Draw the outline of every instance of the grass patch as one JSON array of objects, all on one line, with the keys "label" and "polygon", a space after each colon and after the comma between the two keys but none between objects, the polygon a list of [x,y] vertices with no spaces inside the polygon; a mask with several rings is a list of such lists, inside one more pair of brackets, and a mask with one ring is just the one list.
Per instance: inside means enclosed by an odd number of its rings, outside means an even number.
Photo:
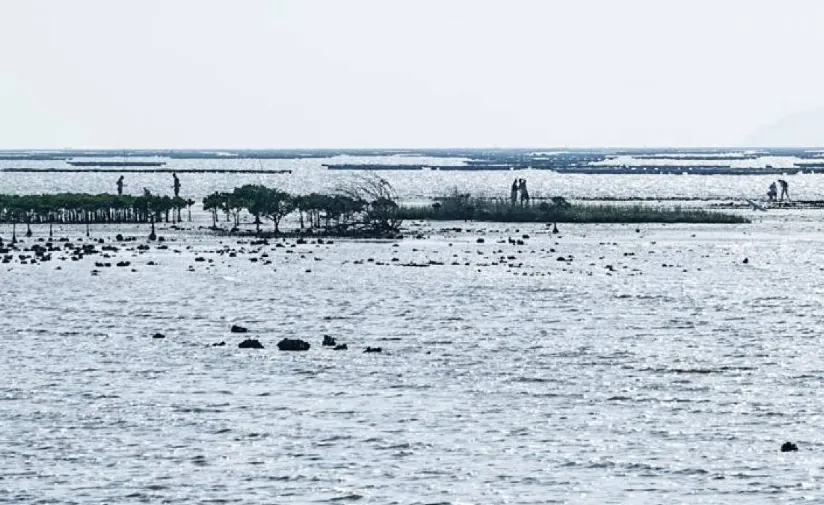
[{"label": "grass patch", "polygon": [[506,222],[611,223],[693,223],[728,224],[751,223],[747,218],[734,214],[696,209],[685,209],[678,206],[669,207],[645,205],[571,204],[561,197],[555,197],[550,201],[522,206],[503,199],[494,200],[473,198],[468,195],[454,195],[440,199],[431,206],[402,206],[397,209],[397,218],[405,220],[452,220]]}]

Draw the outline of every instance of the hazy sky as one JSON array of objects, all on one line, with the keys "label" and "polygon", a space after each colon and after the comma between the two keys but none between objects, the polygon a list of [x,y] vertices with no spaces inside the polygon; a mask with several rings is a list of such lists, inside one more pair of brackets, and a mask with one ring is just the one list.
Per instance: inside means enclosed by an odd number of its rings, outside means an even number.
[{"label": "hazy sky", "polygon": [[0,148],[125,147],[189,148],[252,147],[605,146],[694,146],[739,145],[755,142],[824,145],[824,1],[507,0],[296,0],[135,0],[10,1],[0,1]]}]

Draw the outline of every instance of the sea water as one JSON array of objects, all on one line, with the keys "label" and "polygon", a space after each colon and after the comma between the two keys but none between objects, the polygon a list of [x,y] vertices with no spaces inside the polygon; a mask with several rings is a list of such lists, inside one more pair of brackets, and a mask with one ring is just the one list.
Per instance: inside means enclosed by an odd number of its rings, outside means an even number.
[{"label": "sea water", "polygon": [[[0,503],[583,503],[807,503],[821,499],[823,404],[817,399],[824,375],[822,348],[824,241],[819,211],[745,212],[755,222],[741,225],[560,225],[558,235],[542,224],[408,223],[402,241],[271,241],[266,246],[196,228],[211,223],[201,211],[187,230],[158,229],[168,247],[137,251],[149,230],[144,226],[92,226],[92,238],[110,242],[118,231],[139,238],[103,259],[100,255],[32,264],[1,264]],[[639,176],[564,176],[529,173],[533,187],[568,188],[579,196],[656,194],[692,197],[735,195],[756,182],[753,177]],[[494,194],[513,174],[423,174],[391,172],[400,193],[411,198],[437,196],[446,186]],[[17,192],[107,191],[110,181],[90,174],[5,174],[3,182]],[[341,175],[318,172],[269,177],[294,191],[333,186]],[[185,174],[183,190],[201,194],[241,185],[234,177]],[[278,352],[276,345],[283,338],[301,338],[313,345],[307,353]],[[824,181],[813,175],[795,177],[791,188],[815,193]],[[89,242],[81,227],[55,227],[55,235]],[[349,347],[338,352],[320,346],[324,334]],[[238,349],[244,338],[257,338],[265,349]],[[128,267],[95,267],[97,261],[130,261]],[[797,442],[799,453],[780,453],[784,441]],[[48,234],[37,225],[23,247]],[[249,328],[247,335],[228,332],[233,323]],[[163,184],[164,177],[153,173],[145,183]],[[367,346],[383,348],[383,353],[363,353]],[[11,228],[2,225],[0,235],[8,241]]]}]

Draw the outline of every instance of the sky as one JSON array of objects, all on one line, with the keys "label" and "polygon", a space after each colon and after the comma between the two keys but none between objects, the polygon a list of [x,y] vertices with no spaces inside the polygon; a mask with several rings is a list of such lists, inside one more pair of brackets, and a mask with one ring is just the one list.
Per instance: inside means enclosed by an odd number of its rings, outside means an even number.
[{"label": "sky", "polygon": [[795,145],[824,146],[824,2],[813,0],[760,1],[756,0],[557,0],[218,0],[29,0],[0,2],[0,149],[67,148],[274,148],[738,146]]}]

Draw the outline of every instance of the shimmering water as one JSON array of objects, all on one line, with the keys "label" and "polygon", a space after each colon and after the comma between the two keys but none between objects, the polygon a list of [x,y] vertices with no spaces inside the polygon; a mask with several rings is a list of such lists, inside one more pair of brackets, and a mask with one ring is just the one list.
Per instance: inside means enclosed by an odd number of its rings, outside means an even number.
[{"label": "shimmering water", "polygon": [[[732,176],[728,175],[663,175],[657,174],[615,175],[564,174],[543,170],[492,171],[377,171],[392,183],[401,198],[413,200],[445,195],[455,191],[488,197],[508,197],[513,178],[527,178],[531,197],[563,196],[567,198],[666,198],[765,199],[767,188],[777,177],[773,175]],[[207,160],[169,159],[163,169],[208,170],[292,170],[291,174],[208,173],[198,174],[184,173],[179,175],[182,185],[182,195],[198,199],[215,191],[225,191],[244,184],[263,184],[296,193],[333,190],[352,178],[356,172],[345,170],[325,170],[323,163],[401,163],[400,157],[338,157],[292,160]],[[121,173],[114,167],[110,173],[53,173],[7,172],[0,177],[0,193],[72,192],[114,193],[117,179]],[[126,173],[124,193],[129,194],[142,194],[144,187],[156,194],[170,194],[172,190],[171,173]],[[824,200],[824,175],[815,173],[783,175],[789,183],[791,197],[803,200]],[[33,169],[68,168],[63,161],[16,161],[0,160],[0,168],[25,167]],[[404,161],[411,163],[434,161],[441,165],[457,163],[453,158],[436,159],[413,157]]]},{"label": "shimmering water", "polygon": [[[456,223],[410,226],[406,240],[295,244],[294,239],[262,246],[200,232],[161,230],[169,249],[134,250],[136,243],[118,244],[119,252],[36,264],[0,263],[2,334],[0,397],[0,503],[585,503],[804,503],[819,500],[823,442],[819,430],[824,409],[817,396],[824,376],[822,345],[824,246],[818,212],[769,211],[750,225],[720,226],[688,225],[562,225],[558,236],[545,227]],[[275,344],[283,337],[307,339],[313,347],[306,353],[279,352]],[[425,184],[403,173],[398,185],[410,196]],[[345,352],[320,347],[324,333],[350,345]],[[261,341],[265,350],[237,349],[237,343],[248,335]],[[616,193],[639,179],[618,176],[607,179]],[[119,229],[93,227],[93,236],[108,241]],[[494,191],[494,186],[468,176],[454,180]],[[786,439],[799,443],[798,454],[777,451]],[[45,191],[61,176],[29,181]],[[98,262],[131,261],[130,267],[96,268]],[[77,243],[82,229],[55,229]],[[728,178],[731,189],[751,183],[753,178]],[[232,323],[249,327],[249,335],[229,334]],[[80,173],[70,189],[93,184]],[[148,230],[133,226],[124,232],[143,238]],[[363,354],[366,346],[381,346],[383,354]],[[47,231],[38,228],[26,247]],[[819,179],[807,175],[812,192]],[[440,187],[420,191],[432,197]]]}]

